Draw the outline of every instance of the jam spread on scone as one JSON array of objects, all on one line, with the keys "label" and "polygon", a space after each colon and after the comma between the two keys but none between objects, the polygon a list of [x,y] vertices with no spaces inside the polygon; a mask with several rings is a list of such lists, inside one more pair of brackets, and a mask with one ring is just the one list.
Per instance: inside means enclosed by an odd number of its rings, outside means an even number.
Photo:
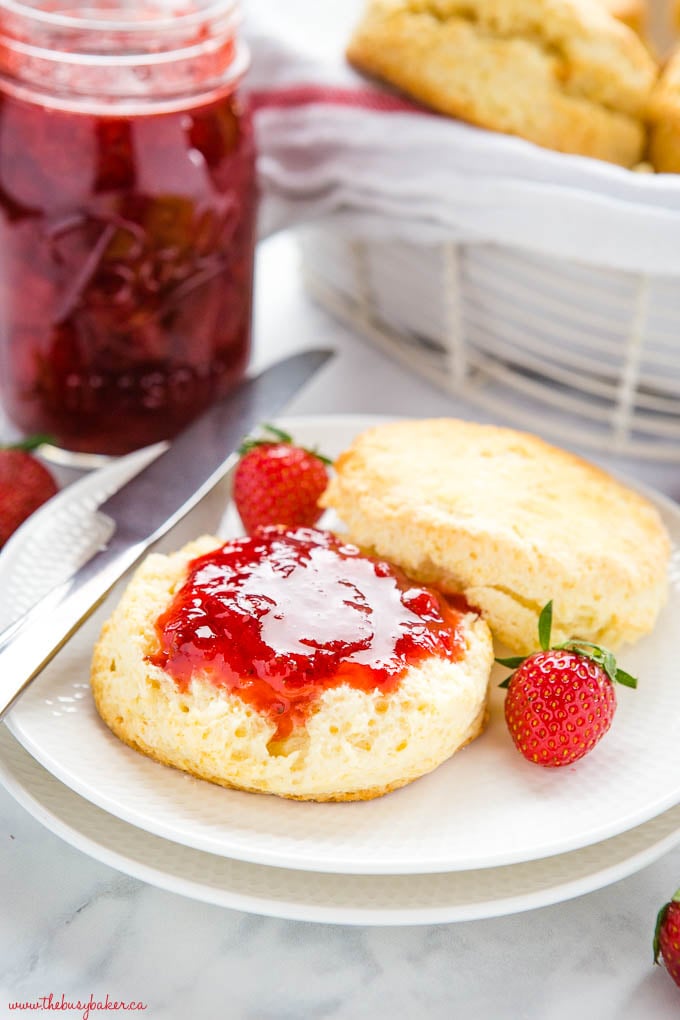
[{"label": "jam spread on scone", "polygon": [[149,660],[167,672],[183,690],[197,674],[236,694],[258,711],[268,714],[277,724],[277,737],[284,738],[304,720],[311,706],[326,688],[347,684],[364,691],[395,689],[406,669],[430,655],[456,661],[465,653],[460,621],[467,607],[413,582],[391,564],[363,555],[358,548],[325,531],[302,528],[288,531],[270,527],[260,529],[251,537],[236,539],[190,563],[187,580],[155,624],[160,648]]}]

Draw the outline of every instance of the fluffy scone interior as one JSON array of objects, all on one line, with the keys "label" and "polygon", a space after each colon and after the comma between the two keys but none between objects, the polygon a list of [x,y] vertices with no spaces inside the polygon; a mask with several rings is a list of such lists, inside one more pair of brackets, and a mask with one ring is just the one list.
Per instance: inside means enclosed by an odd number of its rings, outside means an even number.
[{"label": "fluffy scone interior", "polygon": [[592,0],[370,0],[350,42],[346,57],[358,69],[387,81],[435,109],[492,130],[514,134],[557,151],[583,154],[631,167],[642,158],[645,139],[643,120],[646,104],[656,76],[656,65],[638,36]]},{"label": "fluffy scone interior", "polygon": [[140,566],[109,621],[105,625],[94,652],[91,681],[96,705],[103,720],[120,739],[150,757],[223,786],[317,801],[369,799],[395,789],[434,769],[481,732],[484,722],[488,679],[494,656],[488,626],[475,614],[466,614],[462,620],[465,654],[455,662],[431,657],[408,669],[394,692],[362,691],[346,685],[324,690],[303,728],[297,728],[283,741],[275,741],[275,726],[267,716],[246,705],[242,699],[197,674],[184,694],[165,671],[149,663],[147,657],[157,649],[155,622],[185,580],[189,561],[224,544],[215,537],[203,537],[170,556],[152,554]]},{"label": "fluffy scone interior", "polygon": [[527,653],[536,649],[538,615],[551,598],[554,603],[553,638],[558,642],[576,636],[616,648],[651,631],[666,597],[670,540],[656,510],[648,501],[591,464],[524,432],[450,419],[395,422],[364,432],[337,461],[335,475],[321,501],[338,513],[356,543],[396,563],[412,577],[445,590],[463,592],[470,603],[481,609],[495,637],[516,652]]}]

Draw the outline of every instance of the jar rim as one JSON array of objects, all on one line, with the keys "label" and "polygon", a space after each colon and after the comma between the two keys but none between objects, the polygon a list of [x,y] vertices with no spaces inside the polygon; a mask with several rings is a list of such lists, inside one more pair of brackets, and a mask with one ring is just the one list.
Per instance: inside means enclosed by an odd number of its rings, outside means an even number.
[{"label": "jar rim", "polygon": [[[17,96],[27,90],[50,105],[68,106],[99,101],[105,104],[120,103],[154,104],[170,99],[233,89],[248,67],[248,51],[239,40],[240,5],[237,0],[185,0],[184,14],[178,21],[168,17],[170,9],[181,0],[148,0],[149,7],[126,7],[125,0],[87,0],[77,8],[80,18],[45,10],[46,0],[37,0],[41,9],[28,7],[26,0],[0,0],[0,85]],[[97,20],[100,13],[108,19],[112,10],[139,14],[136,21]],[[40,21],[29,21],[33,13],[46,16]],[[134,25],[135,32],[127,32],[127,23]],[[154,20],[157,12],[162,20]]]},{"label": "jar rim", "polygon": [[17,0],[1,0],[0,7],[10,13],[25,19],[40,23],[47,28],[51,27],[57,29],[110,31],[130,33],[155,30],[191,28],[195,24],[200,24],[213,17],[221,17],[235,13],[239,5],[239,0],[193,0],[193,4],[203,2],[204,7],[180,13],[159,14],[158,18],[149,19],[113,17],[107,18],[85,17],[45,10]]},{"label": "jar rim", "polygon": [[[58,52],[59,60],[62,64],[81,64],[93,67],[99,67],[150,66],[175,63],[179,60],[188,60],[212,50],[218,50],[223,44],[220,39],[207,39],[190,45],[169,50],[159,50],[153,53],[146,53],[142,55],[138,53],[122,54],[92,53],[75,50]],[[53,52],[47,48],[13,39],[7,46],[22,56],[40,59],[53,57]],[[239,59],[234,59],[234,65],[230,77],[241,77],[249,63],[249,51],[242,44],[239,48]]]}]

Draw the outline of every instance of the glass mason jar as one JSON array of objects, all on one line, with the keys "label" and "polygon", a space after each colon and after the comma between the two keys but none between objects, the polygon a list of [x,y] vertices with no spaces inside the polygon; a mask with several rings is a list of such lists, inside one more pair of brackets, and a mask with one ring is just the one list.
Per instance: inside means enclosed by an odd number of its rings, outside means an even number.
[{"label": "glass mason jar", "polygon": [[256,199],[253,132],[247,106],[237,92],[248,58],[237,38],[236,0],[0,0],[0,397],[9,417],[22,431],[46,433],[63,450],[92,454],[120,454],[174,434],[243,374],[249,354]]}]

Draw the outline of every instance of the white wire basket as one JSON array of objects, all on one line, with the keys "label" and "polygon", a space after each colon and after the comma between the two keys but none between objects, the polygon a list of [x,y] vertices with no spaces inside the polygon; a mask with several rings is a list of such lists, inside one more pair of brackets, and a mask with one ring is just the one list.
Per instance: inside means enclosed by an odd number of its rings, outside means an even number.
[{"label": "white wire basket", "polygon": [[521,427],[555,436],[563,442],[641,458],[680,462],[680,278],[609,270],[498,245],[478,243],[422,245],[349,239],[330,226],[315,226],[300,233],[304,278],[309,292],[331,312],[437,385],[489,409]]}]

